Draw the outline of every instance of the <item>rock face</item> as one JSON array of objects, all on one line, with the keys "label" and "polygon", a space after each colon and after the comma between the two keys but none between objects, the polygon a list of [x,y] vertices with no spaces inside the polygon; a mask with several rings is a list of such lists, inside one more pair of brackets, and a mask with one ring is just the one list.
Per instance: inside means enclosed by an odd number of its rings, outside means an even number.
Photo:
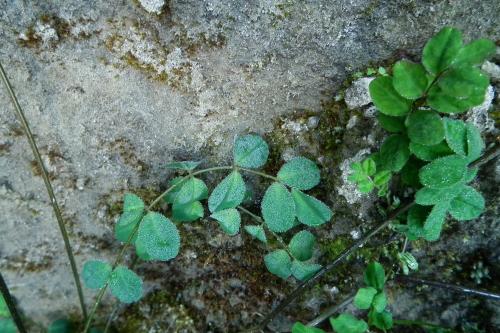
[{"label": "rock face", "polygon": [[[113,239],[112,230],[123,192],[149,188],[156,192],[170,174],[161,166],[170,160],[205,157],[208,162],[225,160],[235,135],[249,131],[264,134],[272,130],[277,118],[301,109],[320,113],[322,100],[330,100],[347,76],[371,63],[403,55],[417,56],[425,41],[444,25],[452,25],[464,31],[465,38],[487,37],[497,41],[500,37],[497,1],[382,1],[360,0],[324,1],[151,1],[123,1],[118,4],[107,1],[28,2],[19,0],[0,0],[0,57],[35,133],[65,217],[80,267],[87,258],[112,258],[120,245]],[[4,89],[0,89],[0,207],[2,214],[0,250],[0,267],[25,313],[34,321],[45,324],[61,315],[78,312],[77,299],[61,240],[39,172]],[[214,312],[209,317],[221,317]]]}]

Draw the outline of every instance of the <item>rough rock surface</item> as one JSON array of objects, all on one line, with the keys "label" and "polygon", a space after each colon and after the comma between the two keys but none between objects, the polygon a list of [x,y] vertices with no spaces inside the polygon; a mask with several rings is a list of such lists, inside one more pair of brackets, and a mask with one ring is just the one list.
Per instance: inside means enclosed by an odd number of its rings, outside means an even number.
[{"label": "rough rock surface", "polygon": [[[487,37],[497,41],[500,37],[497,1],[373,1],[369,0],[309,1],[139,1],[125,0],[118,3],[102,1],[29,2],[18,0],[0,0],[0,57],[35,133],[66,220],[79,265],[89,258],[113,258],[119,246],[113,239],[112,229],[118,213],[122,193],[128,190],[150,195],[164,185],[169,174],[161,165],[173,159],[205,157],[207,162],[225,159],[235,135],[249,131],[265,134],[272,131],[279,117],[299,111],[320,113],[323,101],[330,100],[349,74],[371,63],[403,56],[413,57],[419,54],[425,40],[444,25],[453,25],[463,30],[466,38]],[[25,313],[34,321],[43,325],[63,315],[79,313],[77,301],[61,240],[39,172],[4,89],[0,89],[0,207],[2,214],[0,250],[0,267]],[[240,269],[255,272],[249,277],[237,274],[231,265],[240,261],[239,246],[215,259],[227,262],[213,264],[214,257],[198,251],[218,252],[218,248],[202,248],[200,244],[217,238],[219,231],[213,227],[209,236],[199,230],[199,239],[178,260],[161,266],[140,267],[148,276],[148,290],[168,282],[163,277],[175,274],[179,288],[191,283],[185,291],[175,289],[178,299],[205,316],[209,328],[223,329],[227,320],[234,326],[251,323],[270,307],[283,290],[283,282],[272,280],[268,286],[260,286],[263,275],[269,278],[262,266],[261,257],[247,259],[254,265]],[[227,299],[221,281],[197,283],[199,276],[214,280],[222,270],[225,278],[240,279],[242,286],[233,287],[243,293],[223,304],[235,311],[231,319],[220,309],[206,310],[203,299],[195,298],[208,290],[223,290],[210,296],[214,299]],[[338,216],[339,229],[351,233],[350,218]],[[364,147],[345,145],[342,156],[348,158]],[[303,128],[318,126],[315,120],[304,123]],[[261,300],[260,304],[252,304],[247,296]],[[88,301],[95,294],[86,290]],[[185,235],[194,232],[182,228]]]}]

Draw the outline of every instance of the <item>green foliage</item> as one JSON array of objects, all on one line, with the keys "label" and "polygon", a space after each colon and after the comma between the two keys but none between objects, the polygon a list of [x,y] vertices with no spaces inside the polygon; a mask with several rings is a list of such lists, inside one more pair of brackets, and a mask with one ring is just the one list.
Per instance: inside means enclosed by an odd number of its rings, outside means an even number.
[{"label": "green foliage", "polygon": [[383,268],[381,264],[377,262],[373,262],[368,265],[368,266],[364,273],[364,280],[365,284],[376,289],[377,290],[382,291],[385,283],[385,273]]},{"label": "green foliage", "polygon": [[286,279],[293,273],[291,272],[292,264],[291,258],[285,250],[276,250],[268,254],[264,257],[264,261],[267,268],[271,273],[275,275],[284,279]]},{"label": "green foliage", "polygon": [[443,123],[440,116],[436,113],[432,111],[418,110],[411,113],[407,120],[407,132],[411,142],[426,146],[431,146],[439,144],[445,138],[445,132]]},{"label": "green foliage", "polygon": [[401,267],[403,270],[404,275],[408,275],[410,270],[415,271],[417,271],[419,266],[418,267],[418,263],[416,259],[412,254],[408,252],[403,252],[405,253],[398,253],[398,258],[400,262]]},{"label": "green foliage", "polygon": [[1,294],[0,295],[0,317],[10,317],[10,313],[7,305],[5,300]]},{"label": "green foliage", "polygon": [[230,208],[235,208],[243,202],[245,196],[246,188],[244,181],[241,175],[238,171],[233,171],[220,183],[216,187],[212,192],[208,200],[208,206],[211,213]]},{"label": "green foliage", "polygon": [[201,218],[204,216],[204,209],[202,203],[199,201],[194,201],[189,203],[183,204],[174,204],[172,207],[172,216],[175,221],[182,222],[192,222]]},{"label": "green foliage", "polygon": [[316,164],[308,159],[301,157],[297,157],[292,159],[288,162],[282,166],[277,175],[278,180],[283,183],[291,187],[301,190],[308,190],[316,186],[320,181],[320,172]]},{"label": "green foliage", "polygon": [[293,188],[291,192],[296,209],[296,215],[299,221],[304,224],[313,227],[321,225],[331,220],[333,214],[329,207],[319,200],[300,191]]},{"label": "green foliage", "polygon": [[238,234],[240,229],[241,221],[240,213],[234,208],[231,208],[213,213],[210,217],[218,221],[221,228],[224,232],[231,236]]},{"label": "green foliage", "polygon": [[266,235],[264,229],[261,225],[250,225],[244,227],[245,231],[251,235],[253,237],[259,240],[264,243],[267,243],[267,240]]},{"label": "green foliage", "polygon": [[419,176],[420,182],[425,186],[435,189],[449,188],[463,181],[467,172],[467,161],[464,157],[457,155],[452,155],[444,157],[436,159],[420,169]]},{"label": "green foliage", "polygon": [[106,283],[111,275],[112,269],[111,265],[105,262],[97,260],[91,260],[93,261],[88,261],[84,264],[82,272],[82,278],[84,283],[87,288],[94,289],[99,289],[103,287]]},{"label": "green foliage", "polygon": [[436,35],[427,42],[423,50],[422,63],[429,73],[436,75],[447,69],[452,63],[462,47],[462,40],[461,33],[457,30],[449,27],[445,27]]},{"label": "green foliage", "polygon": [[377,167],[375,161],[371,158],[366,158],[363,162],[359,163],[353,163],[351,166],[351,170],[354,172],[347,178],[351,181],[357,183],[359,190],[363,193],[367,193],[371,191],[377,187],[379,196],[384,196],[388,189],[388,184],[391,178],[391,172],[387,170],[383,170],[377,173]]},{"label": "green foliage", "polygon": [[318,264],[308,262],[304,262],[297,260],[293,260],[291,270],[293,276],[297,279],[302,281],[307,280],[310,278],[317,272],[322,268],[322,266]]},{"label": "green foliage", "polygon": [[[115,237],[119,240],[123,242],[127,242],[131,234],[137,225],[140,221],[144,213],[144,203],[141,198],[133,194],[127,193],[124,197],[124,201],[123,212],[115,226]],[[135,234],[133,240],[135,240],[136,236]]]},{"label": "green foliage", "polygon": [[190,203],[195,201],[202,200],[208,198],[208,189],[205,183],[200,179],[194,177],[190,177],[180,185],[180,188],[175,197],[173,203],[175,205],[182,205]]},{"label": "green foliage", "polygon": [[375,105],[379,111],[386,115],[396,117],[405,115],[410,111],[411,101],[399,95],[393,86],[393,79],[389,76],[381,76],[372,81],[369,86],[369,92]]},{"label": "green foliage", "polygon": [[316,239],[313,234],[306,230],[302,230],[294,235],[290,241],[288,247],[291,253],[297,260],[304,261],[308,260],[312,257],[314,248],[316,244]]},{"label": "green foliage", "polygon": [[269,149],[267,144],[260,136],[254,135],[246,135],[237,139],[234,145],[233,151],[233,155],[234,163],[238,166],[246,168],[259,168],[265,164],[269,155]]},{"label": "green foliage", "polygon": [[298,322],[294,324],[292,328],[292,333],[326,333],[321,329],[307,326],[301,323]]},{"label": "green foliage", "polygon": [[428,81],[425,69],[422,65],[403,60],[396,63],[393,68],[393,86],[398,93],[405,98],[410,99],[416,99],[422,96],[428,85]]},{"label": "green foliage", "polygon": [[336,333],[365,333],[368,329],[368,325],[364,320],[360,320],[353,316],[349,314],[342,314],[335,318],[330,318],[330,322],[332,327]]},{"label": "green foliage", "polygon": [[295,216],[295,204],[291,194],[285,186],[280,183],[274,182],[265,192],[261,205],[262,215],[266,224],[270,230],[280,233],[285,232],[292,228],[294,226]]},{"label": "green foliage", "polygon": [[366,288],[360,288],[356,294],[354,300],[354,305],[359,309],[365,310],[369,309],[373,302],[374,298],[378,291],[374,288],[372,287],[368,287]]},{"label": "green foliage", "polygon": [[136,243],[143,248],[150,259],[166,261],[176,257],[179,251],[180,245],[180,236],[176,227],[169,219],[158,213],[154,212],[150,212],[142,219],[139,229],[138,236]]},{"label": "green foliage", "polygon": [[130,303],[138,301],[142,297],[143,291],[142,285],[142,281],[134,272],[123,266],[117,266],[113,271],[111,275],[110,282],[110,288],[113,295],[118,298],[121,302],[126,303]]},{"label": "green foliage", "polygon": [[172,162],[167,164],[166,167],[166,168],[170,169],[174,169],[187,171],[191,171],[193,170],[201,164],[201,161],[181,161],[177,162]]}]

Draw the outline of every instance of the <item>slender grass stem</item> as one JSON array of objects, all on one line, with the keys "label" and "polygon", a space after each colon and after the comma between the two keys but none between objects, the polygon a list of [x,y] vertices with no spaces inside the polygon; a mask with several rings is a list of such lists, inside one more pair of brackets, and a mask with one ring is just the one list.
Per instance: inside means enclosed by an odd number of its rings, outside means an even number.
[{"label": "slender grass stem", "polygon": [[19,332],[20,333],[25,333],[27,332],[25,328],[20,315],[18,311],[13,298],[3,277],[1,273],[0,274],[0,291],[2,296],[6,303],[13,320]]},{"label": "slender grass stem", "polygon": [[45,167],[29,125],[24,113],[19,103],[12,87],[8,79],[3,67],[0,62],[0,73],[3,81],[9,94],[18,118],[22,125],[38,165],[41,171],[43,180],[48,194],[64,243],[65,249],[70,263],[70,267],[73,275],[84,320],[87,318],[87,312],[82,288],[77,267],[64,221],[51,184],[48,173]]}]

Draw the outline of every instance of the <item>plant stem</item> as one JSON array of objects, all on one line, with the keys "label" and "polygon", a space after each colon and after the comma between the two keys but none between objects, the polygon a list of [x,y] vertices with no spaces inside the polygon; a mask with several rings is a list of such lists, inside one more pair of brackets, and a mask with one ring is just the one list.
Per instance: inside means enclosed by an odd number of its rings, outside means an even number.
[{"label": "plant stem", "polygon": [[2,296],[6,303],[13,320],[19,332],[20,333],[25,333],[27,332],[22,321],[19,313],[16,306],[13,298],[3,277],[1,273],[0,274],[0,291]]},{"label": "plant stem", "polygon": [[3,67],[0,62],[0,74],[9,94],[18,118],[22,125],[28,140],[34,156],[41,171],[43,180],[59,227],[64,243],[65,249],[70,263],[70,267],[73,275],[84,320],[87,318],[87,313],[81,284],[78,271],[68,235],[60,209],[58,204],[46,169],[43,162],[33,135],[30,129],[28,122],[9,81]]},{"label": "plant stem", "polygon": [[277,177],[271,175],[258,171],[251,169],[244,168],[240,167],[237,167],[237,169],[244,171],[248,173],[254,174],[260,176],[264,178],[267,178],[275,181],[279,181]]},{"label": "plant stem", "polygon": [[307,326],[316,326],[323,322],[343,308],[350,304],[353,300],[355,295],[355,293],[353,293],[350,295],[339,304],[335,305],[329,307],[319,315],[319,316],[307,323]]}]

